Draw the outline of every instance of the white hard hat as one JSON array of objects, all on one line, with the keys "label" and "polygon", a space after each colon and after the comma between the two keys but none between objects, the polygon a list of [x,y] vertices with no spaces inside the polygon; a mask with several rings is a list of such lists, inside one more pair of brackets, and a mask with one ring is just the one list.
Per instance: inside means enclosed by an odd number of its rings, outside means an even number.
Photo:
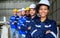
[{"label": "white hard hat", "polygon": [[22,11],[26,9],[24,8],[22,8]]},{"label": "white hard hat", "polygon": [[22,11],[22,9],[19,9],[18,12]]},{"label": "white hard hat", "polygon": [[50,6],[50,4],[48,0],[42,0],[37,4],[44,4]]},{"label": "white hard hat", "polygon": [[31,8],[35,8],[37,6],[34,4],[32,4],[28,7]]}]

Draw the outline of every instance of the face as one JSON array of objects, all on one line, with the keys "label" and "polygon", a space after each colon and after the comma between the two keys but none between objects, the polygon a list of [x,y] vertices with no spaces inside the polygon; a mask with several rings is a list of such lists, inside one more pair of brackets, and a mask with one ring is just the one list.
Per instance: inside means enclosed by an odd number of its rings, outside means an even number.
[{"label": "face", "polygon": [[13,12],[14,15],[18,14],[16,13],[18,12]]},{"label": "face", "polygon": [[22,13],[23,17],[25,15],[25,11],[23,9]]},{"label": "face", "polygon": [[32,8],[30,10],[30,15],[33,16],[36,14],[36,10]]},{"label": "face", "polygon": [[46,17],[47,13],[48,15],[49,10],[47,6],[42,5],[41,7],[40,5],[39,12],[40,16],[42,17]]},{"label": "face", "polygon": [[29,11],[26,11],[26,15],[28,16],[29,15]]},{"label": "face", "polygon": [[19,13],[18,11],[18,15],[21,16],[22,14],[21,10]]}]

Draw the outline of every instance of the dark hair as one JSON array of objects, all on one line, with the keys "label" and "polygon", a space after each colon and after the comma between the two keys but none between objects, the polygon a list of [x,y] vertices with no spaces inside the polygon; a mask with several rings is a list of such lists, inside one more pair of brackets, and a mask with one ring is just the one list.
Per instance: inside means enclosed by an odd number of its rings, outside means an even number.
[{"label": "dark hair", "polygon": [[37,14],[39,9],[42,5],[49,7],[48,8],[49,11],[50,6],[43,4],[38,4],[37,3],[36,8]]}]

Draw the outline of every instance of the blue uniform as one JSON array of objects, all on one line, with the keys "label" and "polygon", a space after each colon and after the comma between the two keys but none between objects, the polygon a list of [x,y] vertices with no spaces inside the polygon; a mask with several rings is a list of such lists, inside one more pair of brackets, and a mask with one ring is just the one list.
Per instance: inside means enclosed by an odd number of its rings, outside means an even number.
[{"label": "blue uniform", "polygon": [[[30,27],[32,23],[34,26],[34,21],[40,18],[36,15],[33,19],[29,18],[26,20],[28,21],[27,23],[26,21],[27,27]],[[28,30],[27,28],[27,33],[26,38],[32,38],[30,32],[32,30]]]},{"label": "blue uniform", "polygon": [[[25,29],[25,25],[24,24],[26,20],[26,19],[25,15],[24,17],[20,17],[18,23],[18,30],[19,34],[26,34]],[[20,26],[20,30],[19,28]]]},{"label": "blue uniform", "polygon": [[[30,32],[32,37],[35,38],[56,38],[57,33],[57,29],[56,22],[52,20],[49,20],[47,17],[46,20],[43,22],[39,21],[40,19],[39,20],[35,20],[35,22],[33,23],[31,23],[31,31]],[[45,34],[47,30],[50,30],[51,32],[47,34]]]},{"label": "blue uniform", "polygon": [[17,22],[19,18],[19,16],[15,15],[17,16],[11,16],[10,19],[10,27],[13,28],[17,28]]},{"label": "blue uniform", "polygon": [[19,18],[19,16],[17,15],[15,16],[11,16],[10,19],[10,38],[14,38],[14,34],[18,34],[16,33],[17,27],[17,22]]}]

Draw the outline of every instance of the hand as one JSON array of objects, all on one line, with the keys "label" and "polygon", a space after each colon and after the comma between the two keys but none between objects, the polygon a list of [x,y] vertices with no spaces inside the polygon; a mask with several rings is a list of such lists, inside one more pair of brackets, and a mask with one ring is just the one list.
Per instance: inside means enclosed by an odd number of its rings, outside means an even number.
[{"label": "hand", "polygon": [[45,34],[51,33],[50,32],[50,30],[47,30]]},{"label": "hand", "polygon": [[28,27],[28,30],[32,29],[30,28],[32,27]]},{"label": "hand", "polygon": [[21,27],[17,27],[20,29],[21,29]]},{"label": "hand", "polygon": [[14,24],[14,22],[11,23]]}]

